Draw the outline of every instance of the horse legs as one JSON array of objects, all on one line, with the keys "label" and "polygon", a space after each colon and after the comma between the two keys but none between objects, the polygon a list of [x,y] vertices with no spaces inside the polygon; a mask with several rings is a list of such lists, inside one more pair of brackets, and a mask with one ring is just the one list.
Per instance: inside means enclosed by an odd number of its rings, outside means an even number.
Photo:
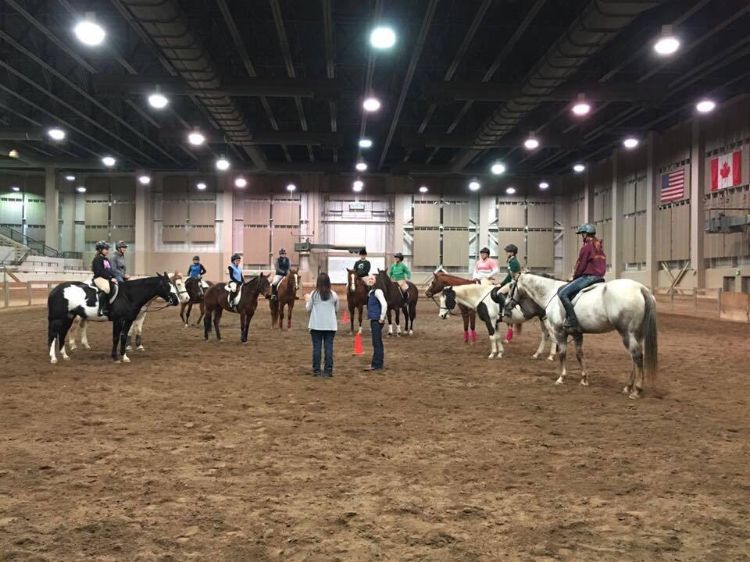
[{"label": "horse legs", "polygon": [[470,314],[468,310],[462,307],[461,311],[463,323],[464,331],[464,344],[469,343],[469,316]]},{"label": "horse legs", "polygon": [[186,308],[190,303],[190,302],[186,303],[182,303],[180,306],[180,317],[186,328],[188,324],[188,323],[187,319],[184,313],[184,312]]},{"label": "horse legs", "polygon": [[79,317],[74,318],[69,331],[68,332],[68,345],[71,352],[77,350],[77,345],[76,340],[78,336],[79,330],[79,326],[82,321]]},{"label": "horse legs", "polygon": [[121,325],[120,340],[120,352],[121,358],[123,363],[129,363],[130,360],[126,353],[127,349],[127,344],[128,336],[130,329],[133,324],[132,320],[123,320]]},{"label": "horse legs", "polygon": [[247,342],[247,331],[248,323],[246,322],[247,316],[246,312],[240,312],[241,340],[242,344]]},{"label": "horse legs", "polygon": [[82,317],[79,322],[80,342],[84,349],[89,350],[91,349],[87,336],[87,332],[88,320]]},{"label": "horse legs", "polygon": [[556,333],[555,338],[556,336],[558,348],[558,355],[560,368],[560,372],[555,384],[564,384],[564,378],[567,374],[566,367],[567,341],[567,335],[564,331],[560,334]]},{"label": "horse legs", "polygon": [[584,359],[583,344],[583,334],[578,333],[574,335],[574,341],[576,348],[576,358],[581,368],[581,379],[580,384],[583,386],[588,386],[588,376],[586,370]]},{"label": "horse legs", "polygon": [[291,329],[292,325],[292,319],[293,305],[294,301],[292,301],[288,306],[288,318],[287,329]]},{"label": "horse legs", "polygon": [[389,327],[387,336],[392,336],[393,334],[392,314],[392,310],[388,308],[387,313],[387,319]]},{"label": "horse legs", "polygon": [[204,340],[208,340],[211,329],[212,317],[212,311],[209,309],[206,313],[203,320],[204,322]]},{"label": "horse legs", "polygon": [[224,310],[220,307],[216,309],[213,320],[214,328],[216,333],[217,341],[221,341],[220,325],[220,321]]},{"label": "horse legs", "polygon": [[68,331],[72,323],[73,319],[66,317],[63,319],[56,319],[50,322],[48,328],[48,340],[50,359],[51,364],[57,364],[56,347],[59,344],[61,356],[64,360],[69,360],[70,358],[67,354],[65,348],[65,339]]},{"label": "horse legs", "polygon": [[476,324],[476,315],[475,311],[470,311],[469,315],[470,331],[470,336],[471,344],[473,345],[477,342]]},{"label": "horse legs", "polygon": [[142,343],[142,330],[145,319],[146,314],[146,310],[141,310],[138,315],[135,321],[133,322],[131,330],[135,336],[135,341],[136,349],[140,351],[146,351]]},{"label": "horse legs", "polygon": [[413,331],[414,321],[416,317],[416,303],[410,303],[408,307],[409,311],[409,318],[410,322],[408,331],[409,335],[413,335]]},{"label": "horse legs", "polygon": [[[395,319],[397,332],[396,333],[397,337],[401,337],[400,316],[402,311],[402,307],[399,306],[395,308]],[[405,318],[406,318],[406,314],[404,313]]]},{"label": "horse legs", "polygon": [[503,349],[496,331],[494,322],[490,315],[486,305],[484,303],[480,303],[477,308],[477,312],[481,320],[485,322],[489,337],[491,346],[491,351],[488,357],[490,359],[497,357],[498,358],[502,358]]},{"label": "horse legs", "polygon": [[359,320],[359,325],[358,332],[361,336],[362,331],[363,311],[364,307],[365,306],[361,305],[358,310]]},{"label": "horse legs", "polygon": [[119,361],[118,348],[122,328],[122,319],[112,320],[112,347],[111,356],[114,361],[117,362]]},{"label": "horse legs", "polygon": [[196,321],[196,325],[200,325],[202,320],[203,320],[205,313],[205,306],[203,301],[202,300],[199,304],[200,315],[197,322]]},{"label": "horse legs", "polygon": [[350,321],[350,330],[349,334],[353,336],[354,330],[354,314],[355,308],[353,304],[348,304],[349,317]]},{"label": "horse legs", "polygon": [[635,399],[639,397],[642,392],[644,379],[643,364],[643,348],[641,343],[633,333],[624,333],[622,337],[624,345],[630,352],[633,365],[627,386],[623,389],[623,393],[628,394],[630,399]]}]

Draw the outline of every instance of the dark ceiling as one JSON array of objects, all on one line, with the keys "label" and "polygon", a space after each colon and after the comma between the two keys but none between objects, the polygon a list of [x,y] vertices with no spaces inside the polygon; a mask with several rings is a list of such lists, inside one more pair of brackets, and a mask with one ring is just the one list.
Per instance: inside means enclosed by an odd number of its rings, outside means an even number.
[{"label": "dark ceiling", "polygon": [[[484,174],[500,158],[514,175],[565,174],[573,161],[604,158],[626,133],[644,135],[690,117],[696,98],[708,94],[720,101],[750,90],[750,3],[745,0],[133,0],[0,0],[0,153],[16,147],[22,160],[0,159],[0,167],[55,165],[68,168],[96,166],[104,153],[118,156],[120,168],[186,170],[209,169],[217,156],[226,155],[236,168],[272,173],[351,172],[360,156],[370,165],[369,173],[425,175]],[[71,31],[75,22],[90,10],[108,31],[107,41],[100,49],[79,45]],[[659,59],[651,47],[663,24],[672,24],[683,45],[674,57]],[[391,51],[375,53],[368,43],[369,30],[379,21],[394,26],[399,41]],[[573,119],[569,107],[578,92],[592,100],[593,111],[586,119]],[[165,111],[150,109],[144,96],[157,86],[172,99]],[[379,112],[364,117],[361,104],[366,92],[376,95],[384,104]],[[68,130],[68,139],[58,146],[45,139],[43,131],[54,124]],[[200,127],[210,144],[196,150],[184,141],[188,130]],[[520,144],[534,130],[543,147],[529,154]],[[373,140],[373,148],[361,152],[356,141],[363,135]]]}]

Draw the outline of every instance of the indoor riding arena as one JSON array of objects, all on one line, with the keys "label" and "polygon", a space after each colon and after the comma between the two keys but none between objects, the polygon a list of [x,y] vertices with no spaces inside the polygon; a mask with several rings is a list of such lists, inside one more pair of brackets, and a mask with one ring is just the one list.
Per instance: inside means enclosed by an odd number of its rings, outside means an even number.
[{"label": "indoor riding arena", "polygon": [[708,0],[0,0],[0,561],[657,561],[750,561],[750,3]]}]

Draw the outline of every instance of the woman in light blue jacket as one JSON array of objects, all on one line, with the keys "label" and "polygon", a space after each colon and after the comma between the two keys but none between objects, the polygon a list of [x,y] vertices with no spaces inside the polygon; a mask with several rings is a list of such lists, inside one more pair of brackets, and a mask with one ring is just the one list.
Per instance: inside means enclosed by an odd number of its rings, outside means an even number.
[{"label": "woman in light blue jacket", "polygon": [[[316,289],[310,294],[305,295],[306,310],[311,313],[308,326],[311,335],[313,347],[313,376],[332,377],[333,365],[333,342],[337,329],[337,315],[339,303],[337,294],[331,290],[331,282],[328,274],[323,272],[319,274],[316,284]],[[321,347],[325,348],[325,358],[323,371],[321,375]]]}]

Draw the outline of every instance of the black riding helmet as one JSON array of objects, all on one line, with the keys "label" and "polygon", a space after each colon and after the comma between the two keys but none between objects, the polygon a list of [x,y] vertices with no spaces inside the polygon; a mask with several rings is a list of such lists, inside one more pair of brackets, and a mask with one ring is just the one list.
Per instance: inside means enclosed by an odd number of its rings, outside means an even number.
[{"label": "black riding helmet", "polygon": [[238,259],[241,259],[242,256],[240,254],[236,253],[232,255],[231,260],[233,262]]},{"label": "black riding helmet", "polygon": [[359,251],[359,255],[362,256],[367,256],[367,252],[365,248],[363,248]]},{"label": "black riding helmet", "polygon": [[100,251],[106,249],[108,250],[110,248],[109,244],[105,241],[98,241],[95,246],[96,250],[96,251]]},{"label": "black riding helmet", "polygon": [[116,244],[116,249],[124,248],[128,248],[128,246],[126,242],[122,241],[118,241]]},{"label": "black riding helmet", "polygon": [[200,257],[196,255],[197,256],[193,256],[192,260],[195,261],[200,261]]},{"label": "black riding helmet", "polygon": [[514,244],[509,244],[505,246],[504,251],[513,253],[514,255],[518,253],[518,247]]},{"label": "black riding helmet", "polygon": [[400,252],[394,254],[394,258],[396,258],[402,260],[404,259],[404,255]]},{"label": "black riding helmet", "polygon": [[484,247],[480,250],[480,254],[485,254],[489,256],[490,254],[490,252],[489,248],[485,247]]}]

